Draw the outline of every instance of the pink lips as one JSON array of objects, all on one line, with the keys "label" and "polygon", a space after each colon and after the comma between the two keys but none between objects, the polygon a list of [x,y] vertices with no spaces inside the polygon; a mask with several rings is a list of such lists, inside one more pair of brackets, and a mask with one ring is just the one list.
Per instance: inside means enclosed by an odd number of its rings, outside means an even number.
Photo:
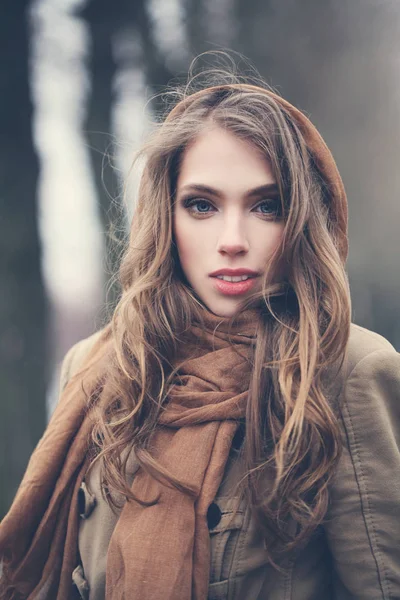
[{"label": "pink lips", "polygon": [[[246,293],[254,286],[256,277],[259,276],[257,272],[245,268],[235,269],[224,268],[210,274],[210,276],[214,278],[214,286],[222,294],[231,296],[240,295]],[[218,279],[217,275],[237,276],[248,275],[249,279],[242,281],[234,282],[226,281],[222,279]]]},{"label": "pink lips", "polygon": [[226,281],[218,278],[214,278],[214,285],[218,291],[225,295],[234,296],[243,294],[247,292],[254,286],[256,278],[252,277],[248,279],[243,281],[235,282]]}]

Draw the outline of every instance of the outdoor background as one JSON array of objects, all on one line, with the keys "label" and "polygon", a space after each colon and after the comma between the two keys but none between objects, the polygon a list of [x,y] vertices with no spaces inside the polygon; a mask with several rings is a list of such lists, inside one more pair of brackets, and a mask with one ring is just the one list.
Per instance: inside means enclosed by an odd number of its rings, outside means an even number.
[{"label": "outdoor background", "polygon": [[114,262],[113,239],[121,239],[132,212],[137,181],[134,174],[129,180],[126,211],[121,206],[122,181],[126,180],[132,156],[149,128],[152,108],[158,104],[146,102],[172,79],[185,74],[193,57],[202,51],[226,48],[242,53],[282,95],[308,114],[330,146],[343,177],[349,200],[350,226],[350,255],[348,266],[353,298],[353,321],[383,334],[400,350],[399,205],[400,173],[400,2],[394,0],[41,0],[2,0],[0,11],[0,519],[8,508],[32,451],[42,433],[57,396],[58,364],[69,347],[104,323],[105,303],[113,304],[114,292],[105,293]]}]

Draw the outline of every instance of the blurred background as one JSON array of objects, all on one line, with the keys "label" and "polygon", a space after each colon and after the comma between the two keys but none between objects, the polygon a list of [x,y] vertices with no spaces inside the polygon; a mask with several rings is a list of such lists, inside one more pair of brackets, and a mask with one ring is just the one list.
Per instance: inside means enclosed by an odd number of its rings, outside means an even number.
[{"label": "blurred background", "polygon": [[[126,233],[133,204],[138,174],[128,175],[132,158],[149,128],[157,102],[147,102],[174,78],[184,77],[192,59],[202,51],[229,48],[245,55],[261,74],[281,95],[306,112],[325,138],[339,166],[348,193],[350,220],[350,256],[348,265],[353,301],[353,321],[383,334],[400,350],[399,203],[400,175],[400,2],[391,0],[94,0],[2,0],[0,11],[0,487],[0,518],[8,509],[32,451],[42,433],[57,397],[59,363],[69,347],[101,326],[115,299],[115,286],[110,285],[119,243]],[[123,206],[123,183],[128,181],[127,207]]]}]

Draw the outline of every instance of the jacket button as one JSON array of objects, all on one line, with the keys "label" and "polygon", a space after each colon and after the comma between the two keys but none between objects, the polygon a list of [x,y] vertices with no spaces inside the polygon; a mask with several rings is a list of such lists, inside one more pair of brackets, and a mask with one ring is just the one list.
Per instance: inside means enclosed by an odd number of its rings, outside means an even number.
[{"label": "jacket button", "polygon": [[80,487],[78,493],[78,510],[81,518],[84,519],[88,518],[92,512],[96,504],[96,500],[95,496],[90,493],[84,481]]},{"label": "jacket button", "polygon": [[207,513],[207,521],[209,529],[212,529],[218,525],[221,519],[222,515],[221,511],[218,505],[214,502],[209,506]]}]

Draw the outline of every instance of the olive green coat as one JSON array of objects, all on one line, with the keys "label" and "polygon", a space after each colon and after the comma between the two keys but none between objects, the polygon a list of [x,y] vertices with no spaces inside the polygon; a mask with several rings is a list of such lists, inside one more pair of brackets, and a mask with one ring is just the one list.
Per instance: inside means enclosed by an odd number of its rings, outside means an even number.
[{"label": "olive green coat", "polygon": [[[208,600],[400,600],[400,356],[384,337],[352,324],[347,357],[334,387],[341,403],[341,425],[344,449],[336,475],[330,489],[330,506],[324,523],[304,548],[293,552],[288,558],[283,572],[278,572],[267,563],[263,538],[244,502],[232,520],[235,501],[234,488],[243,470],[239,453],[233,448],[220,489],[210,510],[211,570]],[[84,599],[104,600],[106,554],[110,538],[118,517],[109,509],[100,492],[98,470],[94,469],[90,478],[90,492],[84,483],[79,496],[81,519],[79,535],[81,562],[74,571],[73,580]],[[65,358],[62,371],[62,388],[95,340],[93,336],[73,347]],[[128,471],[133,480],[136,466],[133,457]]]}]

